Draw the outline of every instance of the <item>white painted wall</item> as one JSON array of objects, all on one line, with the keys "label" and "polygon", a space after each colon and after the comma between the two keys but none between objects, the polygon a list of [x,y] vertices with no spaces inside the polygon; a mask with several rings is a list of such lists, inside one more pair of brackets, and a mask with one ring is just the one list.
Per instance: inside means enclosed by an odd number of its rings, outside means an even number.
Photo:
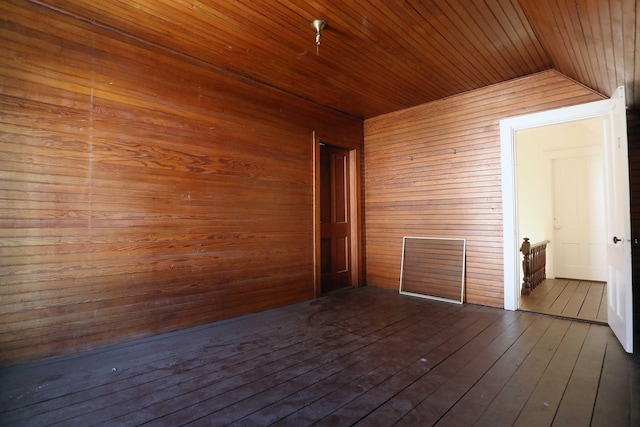
[{"label": "white painted wall", "polygon": [[516,151],[516,164],[519,243],[525,237],[529,237],[531,242],[535,243],[544,240],[551,240],[547,255],[547,277],[554,278],[553,251],[553,211],[552,164],[551,160],[556,152],[589,147],[602,147],[602,120],[597,118],[583,120],[516,131],[515,141]]}]

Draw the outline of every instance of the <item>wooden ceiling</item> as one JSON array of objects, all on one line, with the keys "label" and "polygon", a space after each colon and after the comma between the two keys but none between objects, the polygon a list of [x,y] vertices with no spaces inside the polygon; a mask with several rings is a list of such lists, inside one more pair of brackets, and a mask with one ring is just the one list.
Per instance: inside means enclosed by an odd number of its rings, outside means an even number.
[{"label": "wooden ceiling", "polygon": [[[637,108],[640,104],[639,4],[633,0],[277,0],[36,0],[41,3],[84,19],[166,48],[357,117],[367,118],[548,69],[554,69],[607,96],[619,85],[626,85],[628,104]],[[319,56],[316,56],[312,21],[320,17],[329,23],[322,33]]]}]

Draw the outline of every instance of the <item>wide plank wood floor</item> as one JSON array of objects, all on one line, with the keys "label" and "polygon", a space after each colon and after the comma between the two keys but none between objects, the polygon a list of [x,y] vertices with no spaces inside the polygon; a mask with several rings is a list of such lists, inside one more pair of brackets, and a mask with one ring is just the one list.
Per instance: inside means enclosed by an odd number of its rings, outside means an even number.
[{"label": "wide plank wood floor", "polygon": [[640,425],[640,360],[624,353],[609,327],[522,312],[513,312],[480,306],[449,304],[400,295],[396,292],[370,287],[340,291],[312,301],[116,346],[0,370],[0,422],[3,426],[178,425],[375,426],[625,426]]},{"label": "wide plank wood floor", "polygon": [[606,283],[568,279],[547,279],[541,283],[528,295],[520,297],[520,308],[522,310],[571,318],[600,323],[607,324],[607,300]]}]

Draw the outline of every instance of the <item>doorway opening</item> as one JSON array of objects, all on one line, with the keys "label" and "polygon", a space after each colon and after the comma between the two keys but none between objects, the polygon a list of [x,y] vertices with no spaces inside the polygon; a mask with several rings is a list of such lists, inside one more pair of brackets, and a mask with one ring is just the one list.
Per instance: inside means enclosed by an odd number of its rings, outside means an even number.
[{"label": "doorway opening", "polygon": [[343,288],[361,286],[360,224],[359,153],[357,149],[332,144],[316,139],[314,133],[314,233],[315,245],[314,268],[315,272],[314,283],[315,297]]},{"label": "doorway opening", "polygon": [[606,324],[606,261],[605,180],[602,154],[604,149],[601,118],[591,118],[516,131],[515,138],[518,217],[517,227],[520,239],[528,238],[532,246],[546,243],[545,250],[540,253],[546,267],[545,280],[520,296],[519,309]]},{"label": "doorway opening", "polygon": [[521,275],[519,254],[520,238],[518,234],[518,211],[516,181],[516,157],[515,136],[517,131],[590,118],[598,118],[602,125],[605,186],[607,285],[607,322],[626,351],[633,352],[633,300],[631,274],[631,237],[629,183],[629,169],[627,145],[626,104],[623,86],[616,89],[610,99],[548,111],[504,119],[500,123],[504,241],[504,308],[508,310],[517,310],[519,302]]}]

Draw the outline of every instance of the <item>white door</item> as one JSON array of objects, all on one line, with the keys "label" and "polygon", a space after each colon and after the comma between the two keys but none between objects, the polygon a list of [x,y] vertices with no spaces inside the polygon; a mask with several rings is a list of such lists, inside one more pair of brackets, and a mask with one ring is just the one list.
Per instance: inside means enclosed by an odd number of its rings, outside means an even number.
[{"label": "white door", "polygon": [[606,282],[607,276],[604,197],[604,176],[602,156],[602,148],[584,149],[584,155],[552,159],[553,235],[551,239],[554,249],[554,277]]},{"label": "white door", "polygon": [[611,108],[609,116],[604,119],[605,133],[605,161],[607,216],[607,235],[608,239],[607,248],[608,270],[607,274],[608,304],[608,323],[627,352],[633,352],[633,325],[631,269],[631,239],[629,183],[626,120],[626,108],[624,87],[619,87],[611,99]]}]

